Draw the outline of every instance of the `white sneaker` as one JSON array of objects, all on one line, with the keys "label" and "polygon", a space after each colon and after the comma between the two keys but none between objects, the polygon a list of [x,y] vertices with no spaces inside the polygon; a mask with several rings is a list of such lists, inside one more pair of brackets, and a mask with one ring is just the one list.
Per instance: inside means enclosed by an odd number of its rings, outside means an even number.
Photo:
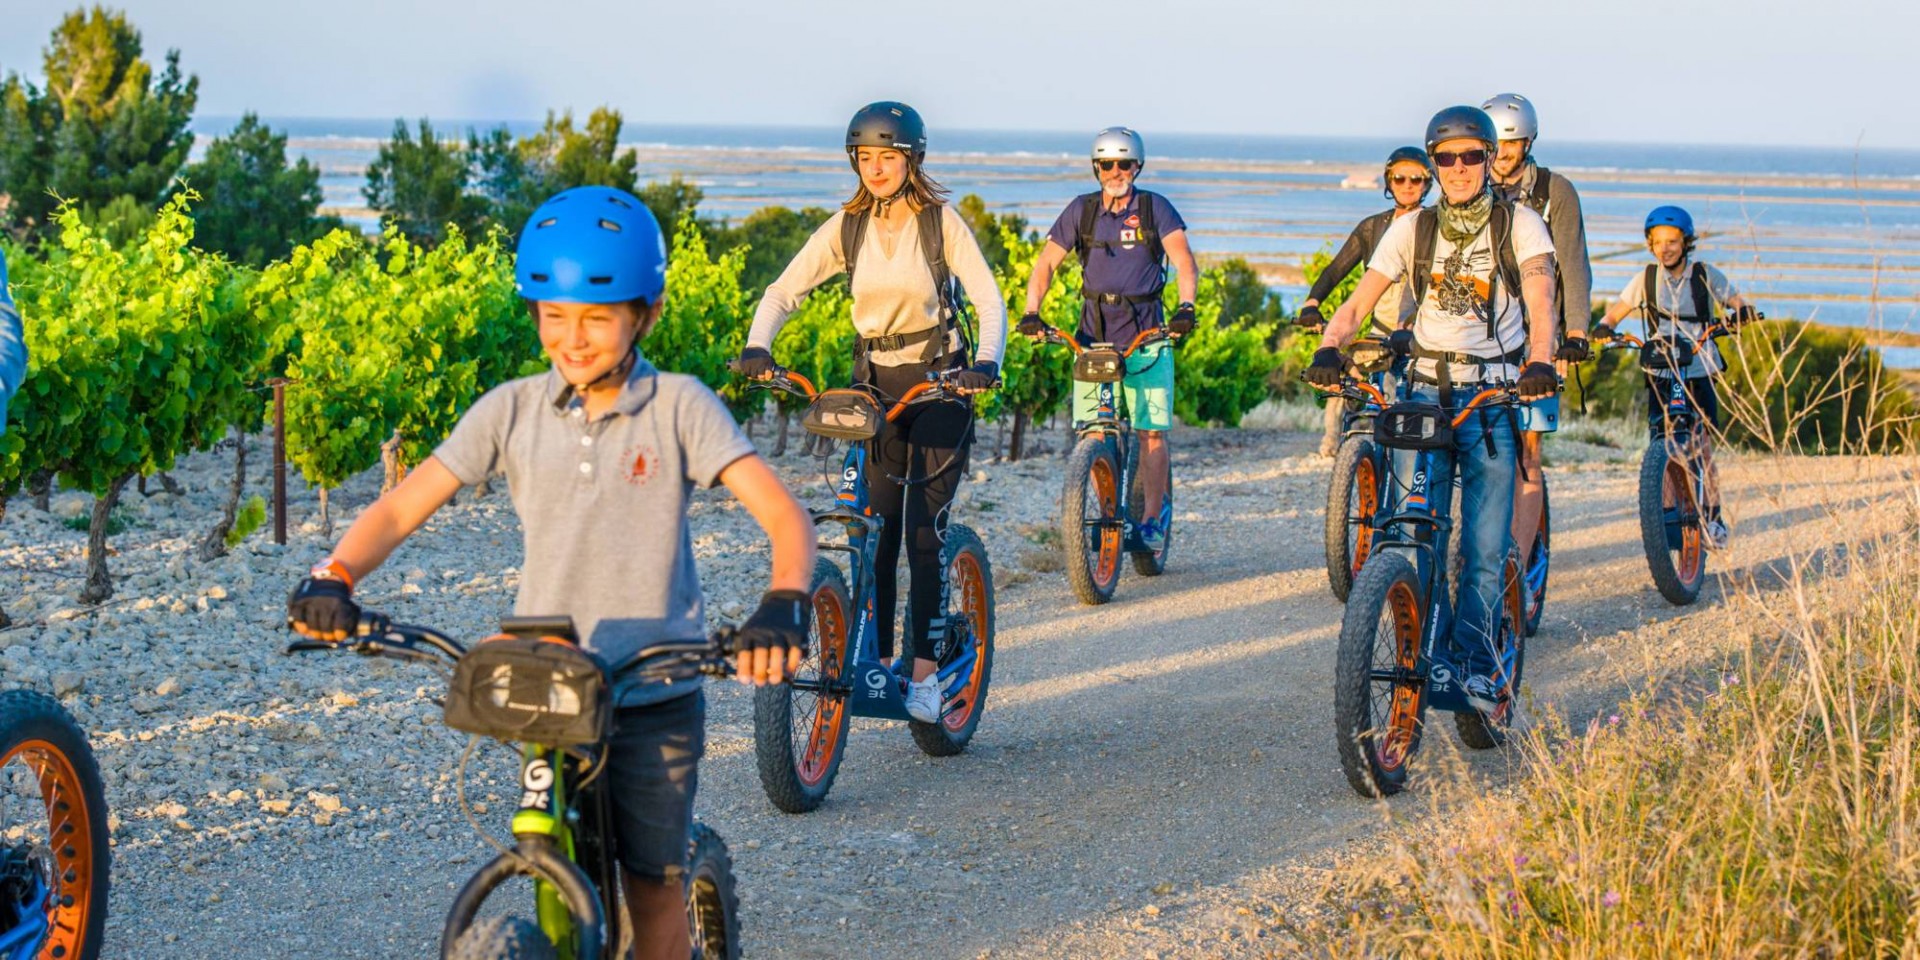
[{"label": "white sneaker", "polygon": [[1730,536],[1728,529],[1722,520],[1716,518],[1704,522],[1701,526],[1703,545],[1709,551],[1725,550]]},{"label": "white sneaker", "polygon": [[923,682],[909,682],[905,706],[910,716],[915,720],[926,723],[938,722],[941,717],[943,702],[941,681],[936,673]]}]

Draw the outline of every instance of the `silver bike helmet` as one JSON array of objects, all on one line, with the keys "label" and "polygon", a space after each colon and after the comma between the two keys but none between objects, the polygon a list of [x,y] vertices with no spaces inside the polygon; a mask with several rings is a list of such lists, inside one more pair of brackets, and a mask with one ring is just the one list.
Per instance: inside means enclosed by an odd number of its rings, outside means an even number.
[{"label": "silver bike helmet", "polygon": [[1538,135],[1537,113],[1530,101],[1523,96],[1515,93],[1501,93],[1487,100],[1482,106],[1494,123],[1500,140],[1535,140]]},{"label": "silver bike helmet", "polygon": [[1095,136],[1091,150],[1091,159],[1133,159],[1143,167],[1146,159],[1143,139],[1138,133],[1128,127],[1117,126],[1104,129]]}]

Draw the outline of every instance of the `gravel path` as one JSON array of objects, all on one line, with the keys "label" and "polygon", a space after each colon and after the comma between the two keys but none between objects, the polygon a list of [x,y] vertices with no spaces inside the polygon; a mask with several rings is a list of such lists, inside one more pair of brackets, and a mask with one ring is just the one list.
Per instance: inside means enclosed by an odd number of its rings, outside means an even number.
[{"label": "gravel path", "polygon": [[[1314,437],[1285,431],[1182,431],[1176,435],[1179,508],[1171,572],[1157,580],[1127,574],[1112,605],[1077,606],[1042,544],[1052,523],[1062,464],[1057,455],[977,469],[959,512],[988,542],[1000,586],[996,670],[986,718],[968,754],[938,762],[922,756],[901,725],[858,720],[832,798],[813,815],[780,815],[763,799],[752,762],[751,696],[716,683],[699,813],[734,849],[750,957],[1257,956],[1269,951],[1282,918],[1311,899],[1321,867],[1377,831],[1389,806],[1358,800],[1337,771],[1327,691],[1341,609],[1326,589],[1319,542],[1326,461],[1313,456]],[[129,529],[114,538],[117,597],[99,609],[76,608],[85,536],[60,522],[88,501],[59,493],[48,515],[13,500],[0,530],[1,601],[19,625],[0,634],[4,684],[54,689],[95,737],[114,813],[115,863],[108,955],[384,958],[436,956],[439,926],[454,889],[490,851],[454,801],[464,738],[439,727],[431,672],[357,658],[280,656],[284,594],[326,543],[310,521],[280,550],[257,535],[227,559],[196,564],[190,546],[213,516],[228,462],[201,456],[181,467],[186,496],[127,494]],[[1713,660],[1731,632],[1716,582],[1697,607],[1675,611],[1654,593],[1640,557],[1633,507],[1637,453],[1565,442],[1554,469],[1557,560],[1547,621],[1528,655],[1532,697],[1577,717],[1603,709],[1647,676]],[[502,489],[486,497],[463,496],[361,588],[366,604],[464,636],[485,633],[510,604],[519,565],[517,527]],[[1899,487],[1911,462],[1827,460],[1790,466],[1756,459],[1728,465],[1730,489],[1770,491],[1732,502],[1736,546],[1714,565],[1745,577],[1818,540],[1832,503]],[[743,509],[704,495],[695,521],[711,614],[741,617],[764,585],[766,548]],[[509,814],[512,757],[483,747],[468,770],[467,794],[492,830]],[[779,466],[819,501],[819,463],[790,455]],[[343,514],[372,499],[378,477],[363,476],[332,498]],[[1507,763],[1499,753],[1473,757],[1473,769],[1497,778]],[[295,500],[296,522],[314,512],[311,493]],[[1390,808],[1416,810],[1419,790]]]}]

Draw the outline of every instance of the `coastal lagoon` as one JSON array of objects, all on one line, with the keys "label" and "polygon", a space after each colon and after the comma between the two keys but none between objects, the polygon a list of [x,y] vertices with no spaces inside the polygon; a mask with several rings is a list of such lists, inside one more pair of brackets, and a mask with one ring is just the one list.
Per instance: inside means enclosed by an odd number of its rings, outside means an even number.
[{"label": "coastal lagoon", "polygon": [[[1547,138],[1535,152],[1540,162],[1569,176],[1583,196],[1597,299],[1610,299],[1649,261],[1639,235],[1646,210],[1669,201],[1689,208],[1702,232],[1701,256],[1719,266],[1772,317],[1790,316],[1920,338],[1920,151],[1848,148],[1562,143]],[[1305,291],[1298,265],[1310,253],[1339,243],[1357,220],[1386,206],[1378,184],[1380,158],[1405,141],[1384,139],[1160,134],[1145,130],[1150,161],[1140,186],[1166,194],[1186,216],[1195,249],[1203,255],[1245,257],[1291,303]],[[835,128],[629,125],[623,138],[636,155],[641,182],[681,176],[703,189],[702,215],[737,219],[765,205],[833,207],[847,196],[853,181]],[[1094,187],[1084,157],[1090,133],[1046,131],[944,131],[934,128],[928,167],[956,195],[979,193],[993,211],[1018,213],[1043,230],[1071,196]],[[289,149],[320,167],[326,208],[365,229],[376,223],[361,194],[365,168],[392,129],[391,121],[304,119],[268,119],[290,135]],[[1886,347],[1889,363],[1920,368],[1920,347]],[[203,140],[231,128],[232,118],[205,118],[195,122]],[[497,122],[444,121],[435,127],[450,135]],[[537,123],[508,123],[518,133],[532,132]]]}]

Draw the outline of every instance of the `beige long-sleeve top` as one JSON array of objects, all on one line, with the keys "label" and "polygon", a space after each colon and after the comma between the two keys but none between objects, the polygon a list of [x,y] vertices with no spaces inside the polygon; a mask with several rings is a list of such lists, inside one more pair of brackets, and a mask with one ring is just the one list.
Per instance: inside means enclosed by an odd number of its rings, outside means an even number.
[{"label": "beige long-sleeve top", "polygon": [[[852,321],[859,335],[867,338],[915,333],[938,326],[941,306],[913,218],[908,218],[894,235],[885,230],[877,217],[871,219],[860,249],[860,261],[852,283]],[[847,268],[841,244],[843,211],[834,213],[811,237],[778,278],[768,286],[756,310],[746,343],[769,350],[782,325],[809,291]],[[977,360],[1000,363],[1006,339],[1005,308],[992,272],[968,226],[951,206],[944,206],[942,216],[944,250],[949,270],[960,282],[974,308],[978,324]],[[898,366],[918,361],[925,347],[917,343],[896,351],[873,351],[869,361],[882,366]],[[957,330],[948,348],[959,346]]]}]

